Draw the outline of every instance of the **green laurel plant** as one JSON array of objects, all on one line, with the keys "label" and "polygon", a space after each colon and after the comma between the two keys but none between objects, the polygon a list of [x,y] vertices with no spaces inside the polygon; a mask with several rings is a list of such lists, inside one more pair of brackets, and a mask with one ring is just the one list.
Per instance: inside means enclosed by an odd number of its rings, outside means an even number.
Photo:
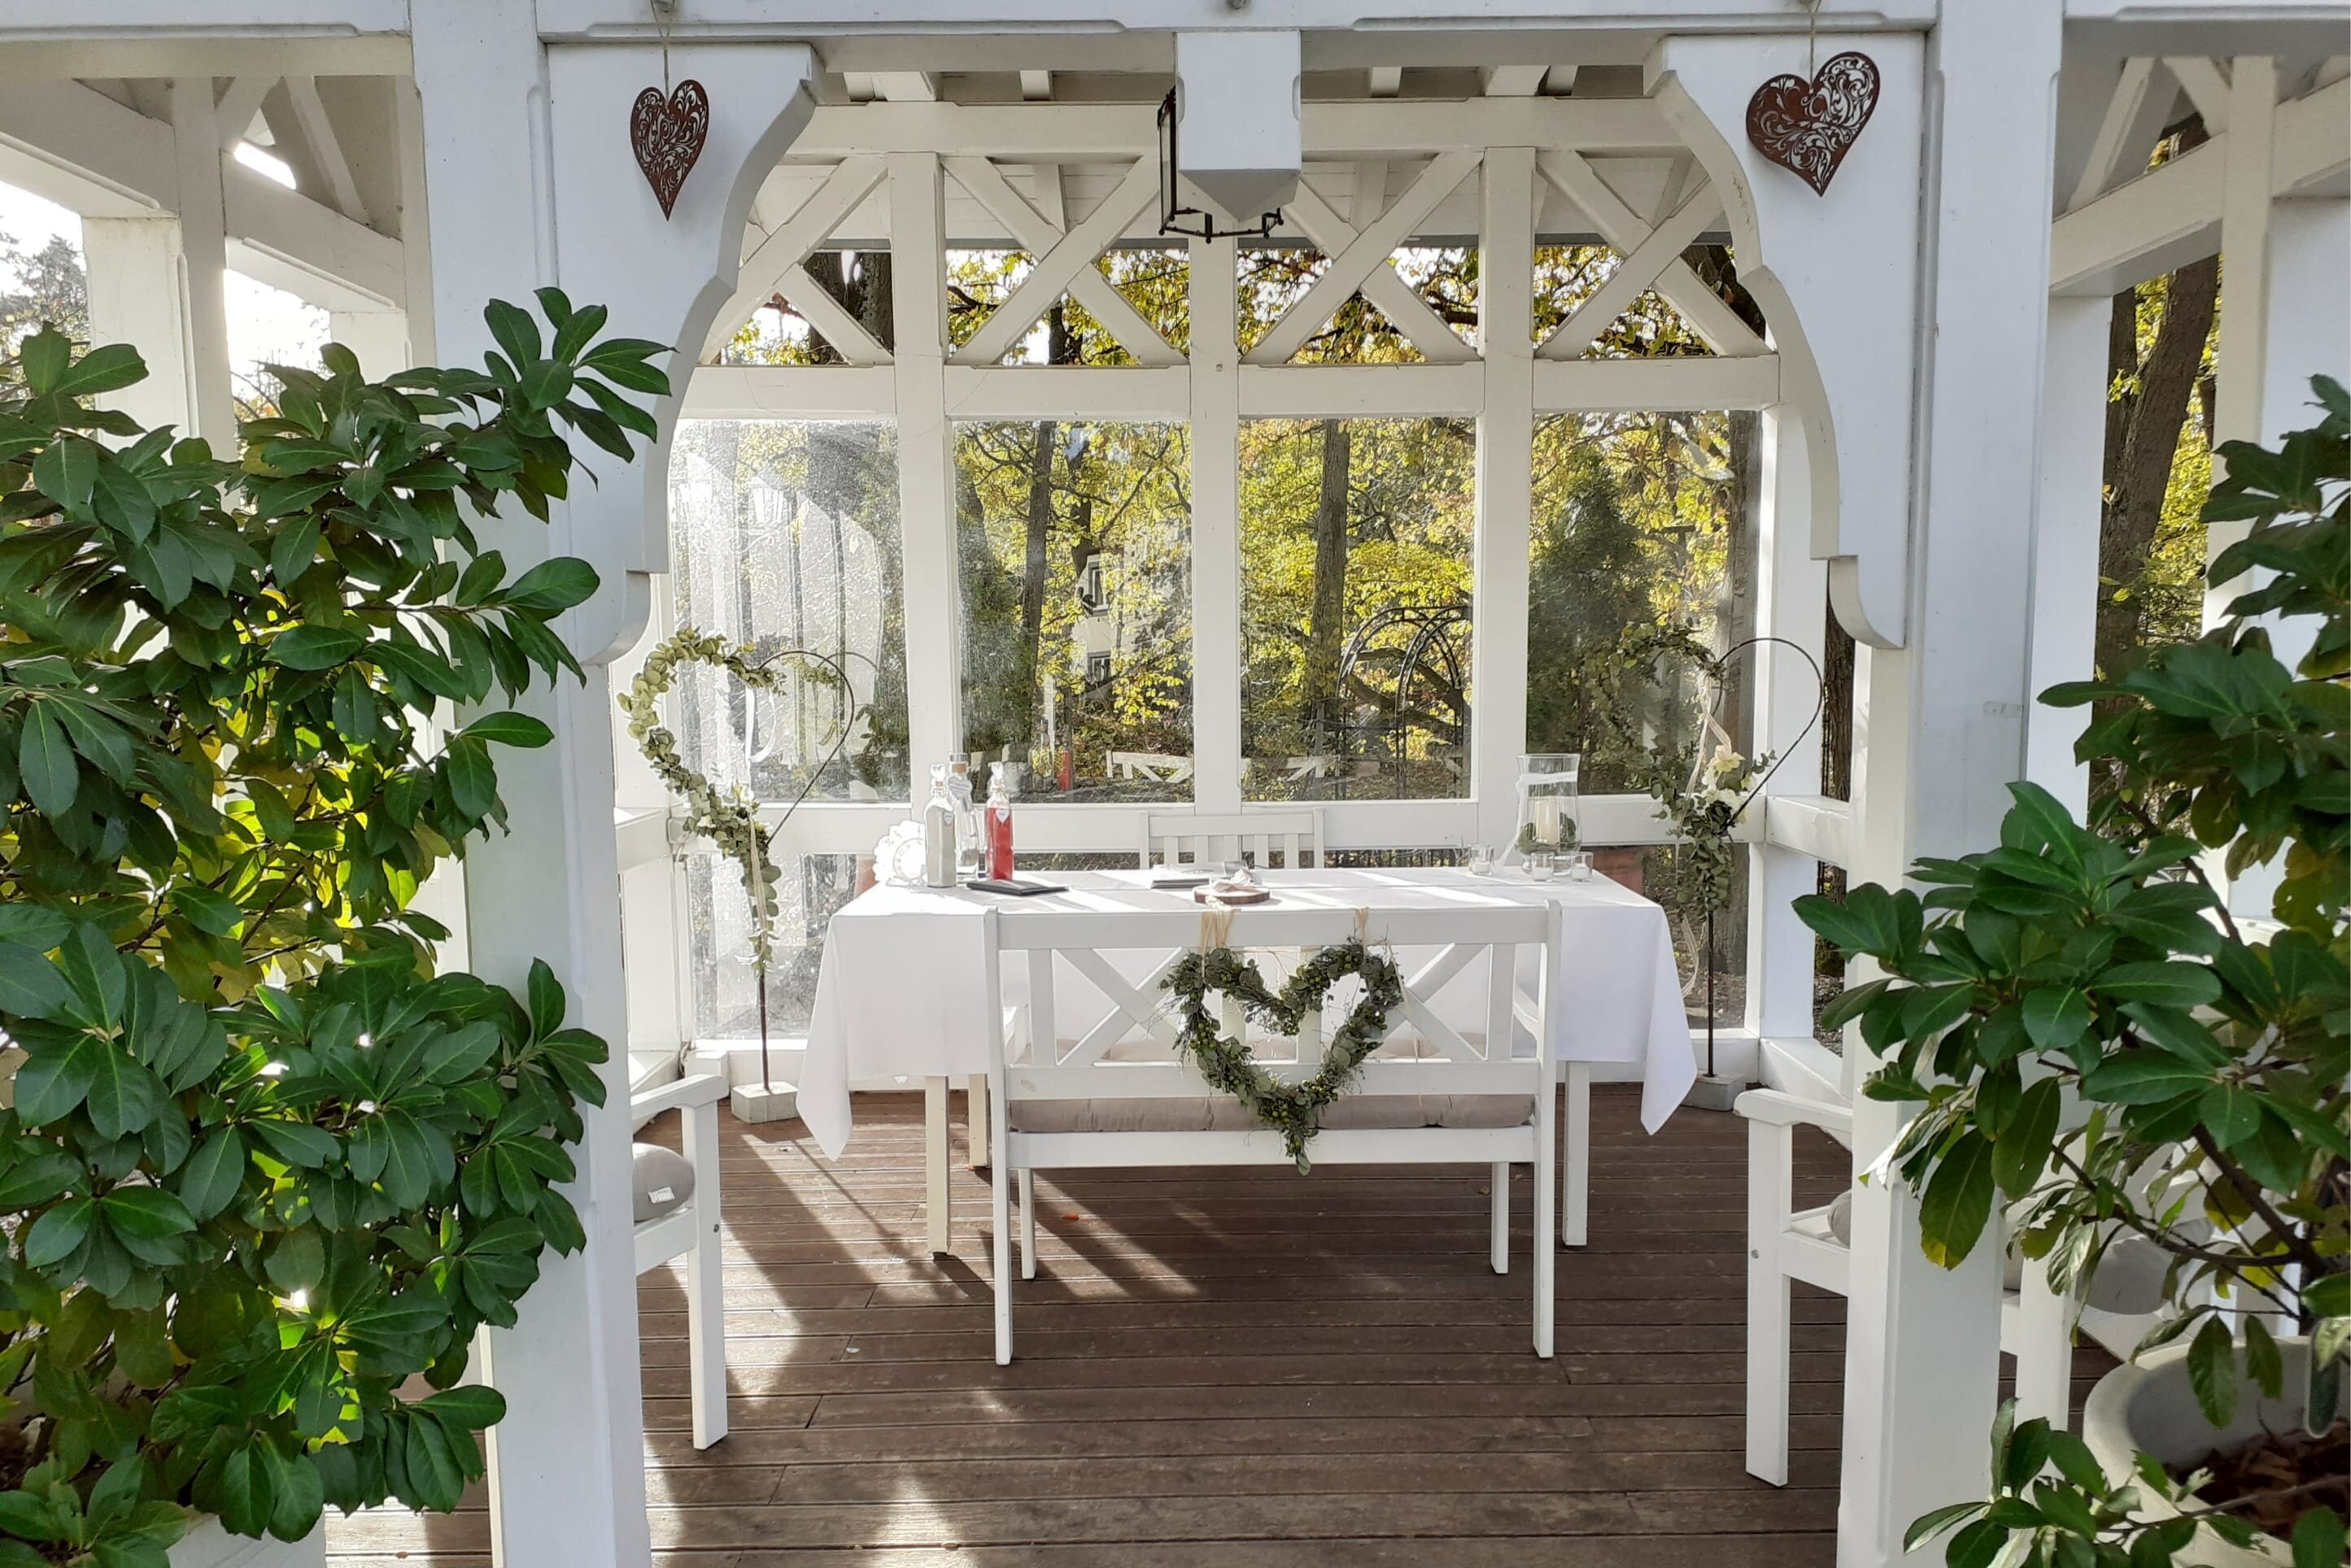
[{"label": "green laurel plant", "polygon": [[[2209,1473],[2174,1479],[2144,1455],[2134,1478],[2106,1477],[2078,1438],[2005,1413],[1994,1435],[1993,1494],[1931,1513],[1912,1530],[1913,1544],[1949,1530],[1953,1567],[2151,1568],[2173,1563],[2204,1528],[2241,1547],[2266,1534],[2290,1540],[2298,1568],[2335,1568],[2344,1560],[2346,1466],[2325,1436],[2341,1408],[2351,1325],[2351,947],[2344,916],[2351,866],[2351,397],[2325,378],[2314,382],[2325,418],[2273,450],[2231,442],[2206,518],[2252,524],[2209,572],[2216,588],[2256,573],[2210,631],[2113,681],[2075,682],[2043,694],[2053,706],[2106,705],[2076,748],[2113,780],[2085,827],[2041,788],[2017,784],[1998,848],[1914,868],[1928,893],[1860,887],[1843,904],[1799,899],[1803,919],[1849,955],[1873,958],[1886,976],[1845,992],[1823,1022],[1859,1020],[1862,1039],[1881,1060],[1865,1092],[1921,1107],[1893,1150],[1894,1166],[1921,1199],[1922,1247],[1948,1266],[1966,1257],[2004,1208],[2028,1256],[2045,1259],[2059,1290],[2086,1276],[2117,1237],[2144,1237],[2170,1255],[2168,1318],[2142,1348],[2187,1337],[2186,1376],[2214,1428],[2229,1422],[2248,1383],[2277,1397],[2284,1376],[2278,1333],[2310,1335],[2305,1408],[2315,1444],[2280,1435],[2319,1468],[2304,1480],[2206,1501]],[[2232,876],[2277,864],[2272,921],[2258,930],[2232,917],[2201,863],[2215,856]],[[2290,668],[2273,642],[2288,637],[2304,649]]]},{"label": "green laurel plant", "polygon": [[521,996],[432,962],[445,929],[412,902],[433,867],[505,818],[492,748],[547,744],[549,727],[521,711],[493,711],[444,736],[429,722],[438,701],[476,708],[578,667],[550,624],[597,586],[585,562],[558,557],[513,577],[466,522],[516,506],[543,521],[579,463],[575,433],[624,460],[656,427],[624,394],[664,390],[652,343],[599,337],[606,313],[540,291],[547,326],[501,302],[486,313],[499,348],[480,370],[422,369],[371,383],[342,348],[325,350],[325,375],[282,369],[281,416],[248,423],[235,458],[91,405],[146,374],[128,347],[75,351],[53,328],[26,338],[0,404],[0,1023],[8,1046],[0,1104],[0,1563],[158,1568],[195,1512],[243,1535],[302,1539],[329,1504],[452,1508],[482,1466],[477,1434],[504,1413],[495,1390],[459,1385],[479,1324],[512,1325],[546,1248],[578,1248],[582,1226],[562,1192],[607,1046],[565,1023],[566,997],[543,962]]}]

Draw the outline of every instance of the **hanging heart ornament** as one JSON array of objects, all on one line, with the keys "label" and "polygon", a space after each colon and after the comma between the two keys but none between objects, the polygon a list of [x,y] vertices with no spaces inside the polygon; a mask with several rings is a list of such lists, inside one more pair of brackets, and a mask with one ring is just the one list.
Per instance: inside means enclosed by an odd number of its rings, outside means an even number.
[{"label": "hanging heart ornament", "polygon": [[1825,61],[1811,81],[1789,73],[1771,78],[1756,90],[1748,106],[1747,127],[1750,141],[1770,160],[1792,171],[1823,195],[1875,109],[1880,91],[1880,72],[1869,56],[1845,51]]},{"label": "hanging heart ornament", "polygon": [[656,196],[665,218],[671,215],[675,201],[705,141],[711,115],[706,89],[695,79],[681,80],[674,91],[666,95],[659,88],[648,87],[635,99],[631,117],[631,140],[636,161]]}]

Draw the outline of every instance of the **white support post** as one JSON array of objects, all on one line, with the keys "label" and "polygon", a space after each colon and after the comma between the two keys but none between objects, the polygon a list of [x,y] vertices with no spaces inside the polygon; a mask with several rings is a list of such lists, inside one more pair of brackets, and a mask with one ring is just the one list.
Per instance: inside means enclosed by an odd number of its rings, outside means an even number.
[{"label": "white support post", "polygon": [[[1907,646],[1870,657],[1870,764],[1861,812],[1860,877],[1898,884],[1913,855],[1959,855],[1995,845],[2011,781],[2022,775],[2030,608],[2015,585],[2017,563],[2031,559],[2042,412],[2030,378],[2021,390],[2016,369],[2043,364],[2060,16],[2039,0],[1984,0],[1945,11],[1931,43],[1941,113],[1928,138],[1932,225],[1927,234],[1924,487],[1913,523]],[[1984,1494],[1998,1379],[2000,1246],[1988,1236],[1955,1271],[1940,1268],[1920,1251],[1918,1200],[1896,1179],[1876,1179],[1855,1190],[1837,1559],[1840,1568],[1880,1568],[1902,1560],[1908,1524],[1935,1507]],[[1864,1098],[1855,1102],[1855,1169],[1867,1170],[1902,1130],[1901,1108]],[[1939,1541],[1917,1559],[1940,1561]]]},{"label": "white support post", "polygon": [[[2239,57],[2233,63],[2229,89],[2230,130],[2223,140],[2226,161],[2222,200],[2220,249],[2226,284],[2220,299],[2216,365],[2214,448],[2231,441],[2259,441],[2268,430],[2263,406],[2268,379],[2272,201],[2277,95],[2277,63],[2270,57]],[[2246,535],[2250,525],[2241,521],[2214,524],[2208,530],[2208,563]],[[2213,625],[2240,588],[2206,589],[2204,624]],[[2216,457],[2214,477],[2217,482],[2226,463]]]},{"label": "white support post", "polygon": [[1591,1064],[1583,1062],[1566,1061],[1561,1070],[1566,1085],[1560,1212],[1561,1241],[1565,1246],[1581,1248],[1587,1241],[1589,1204]]},{"label": "white support post", "polygon": [[2047,363],[2044,377],[2038,514],[2032,547],[2031,658],[2029,663],[2026,777],[2046,788],[2080,820],[2087,811],[2088,769],[2074,761],[2074,746],[2088,718],[2085,710],[2041,706],[2038,694],[2061,681],[2088,680],[2094,672],[2095,611],[2099,597],[2098,551],[2103,509],[2103,458],[2107,409],[2107,353],[2111,300],[2099,297],[2053,296],[2049,302]]},{"label": "white support post", "polygon": [[183,436],[197,428],[193,400],[192,341],[179,223],[176,218],[83,218],[82,237],[92,342],[130,344],[139,350],[150,372],[145,381],[97,398],[99,404],[128,413],[147,428],[173,425]]},{"label": "white support post", "polygon": [[351,350],[359,358],[363,373],[379,379],[414,364],[416,357],[411,352],[407,315],[401,311],[331,312],[329,318],[329,339]]},{"label": "white support post", "polygon": [[[511,834],[494,834],[469,853],[466,898],[472,964],[486,979],[519,992],[532,959],[544,957],[567,990],[569,1022],[610,1042],[605,1108],[589,1111],[572,1196],[587,1244],[570,1257],[546,1256],[516,1329],[490,1334],[488,1378],[508,1399],[508,1415],[490,1435],[490,1501],[494,1560],[504,1568],[590,1563],[640,1568],[652,1557],[644,1487],[628,1123],[626,1022],[613,813],[613,755],[605,639],[591,620],[592,602],[558,620],[553,629],[579,650],[587,677],[533,691],[519,704],[550,722],[553,744],[499,756],[500,789],[514,806]],[[529,6],[468,0],[419,0],[411,7],[414,70],[423,109],[421,158],[435,244],[432,271],[435,363],[471,364],[493,346],[480,312],[489,297],[528,302],[533,288],[557,280],[547,60]],[[558,505],[550,524],[520,514],[475,524],[485,545],[501,549],[514,576],[558,554],[587,555],[610,585],[627,576],[604,536],[585,534],[576,502]]]},{"label": "white support post", "polygon": [[[2346,350],[2351,350],[2351,296],[2343,281],[2351,271],[2351,200],[2334,197],[2282,201],[2272,204],[2269,233],[2270,274],[2262,423],[2257,439],[2273,445],[2288,431],[2317,422],[2309,379],[2317,373],[2344,378]],[[2241,916],[2268,919],[2283,869],[2282,860],[2245,869],[2230,886],[2231,912]],[[2272,618],[2271,633],[2274,650],[2292,668],[2305,654],[2315,633],[2314,618]]]},{"label": "white support post", "polygon": [[[1803,438],[1793,410],[1784,406],[1763,412],[1757,436],[1758,471],[1751,478],[1762,503],[1757,537],[1759,632],[1794,641],[1819,660],[1827,609],[1827,571],[1810,553],[1811,491]],[[1752,847],[1750,863],[1747,1024],[1759,1040],[1812,1037],[1815,940],[1792,909],[1793,899],[1817,890],[1819,864],[1813,857],[1765,842]],[[1814,796],[1820,793],[1822,737],[1816,722],[1798,739],[1822,701],[1813,666],[1792,650],[1764,643],[1755,650],[1756,711],[1750,751],[1782,757],[1770,787],[1771,794]],[[1768,813],[1769,798],[1757,801],[1750,815]],[[1760,1054],[1753,1076],[1762,1077]]]},{"label": "white support post", "polygon": [[237,441],[225,301],[226,244],[221,144],[210,78],[174,78],[170,89],[182,249],[186,283],[183,297],[189,337],[189,400],[193,420],[187,432],[208,441],[216,456],[234,458]]},{"label": "white support post", "polygon": [[1535,153],[1526,147],[1489,149],[1482,170],[1479,331],[1485,393],[1477,441],[1477,501],[1472,669],[1478,699],[1469,743],[1480,842],[1508,843],[1517,821],[1517,760],[1525,743],[1530,516],[1532,504],[1532,271]]},{"label": "white support post", "polygon": [[894,342],[893,352],[897,411],[910,753],[915,799],[921,799],[928,767],[961,747],[960,623],[953,435],[945,406],[946,316],[943,187],[939,157],[935,152],[892,153],[889,171]]},{"label": "white support post", "polygon": [[1238,479],[1238,380],[1237,251],[1234,240],[1190,241],[1189,268],[1193,598],[1193,798],[1196,809],[1208,813],[1236,813],[1242,808],[1240,700],[1242,669]]}]

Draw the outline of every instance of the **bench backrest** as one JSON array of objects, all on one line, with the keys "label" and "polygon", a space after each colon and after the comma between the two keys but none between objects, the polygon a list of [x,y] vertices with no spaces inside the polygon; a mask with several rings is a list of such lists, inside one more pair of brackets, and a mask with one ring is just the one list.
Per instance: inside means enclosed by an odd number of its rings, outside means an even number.
[{"label": "bench backrest", "polygon": [[[1371,912],[1274,906],[1234,909],[1227,945],[1254,955],[1270,990],[1280,991],[1280,976],[1267,952],[1303,955],[1357,938],[1398,960],[1405,997],[1390,1019],[1391,1037],[1410,1039],[1412,1055],[1367,1062],[1355,1091],[1369,1094],[1527,1094],[1549,1078],[1549,1053],[1540,996],[1522,996],[1518,978],[1521,953],[1541,954],[1552,938],[1555,912],[1542,905]],[[1177,1046],[1180,1005],[1162,982],[1201,938],[1201,920],[1189,912],[1121,917],[1116,937],[1123,965],[1100,947],[1109,934],[1098,915],[989,910],[986,970],[991,1016],[1005,1021],[997,1037],[1007,1098],[1051,1100],[1198,1096],[1208,1091]],[[1252,1043],[1261,1065],[1277,1077],[1292,1082],[1320,1070],[1326,1027],[1335,1027],[1359,992],[1351,984],[1326,998],[1324,1017],[1306,1018],[1295,1048]],[[1109,1002],[1064,1025],[1058,1004],[1069,995],[1063,976],[1075,976]],[[1243,1038],[1238,1003],[1222,998],[1220,1033]],[[1007,989],[1026,998],[1006,1009]],[[1457,994],[1437,1004],[1449,985]]]}]

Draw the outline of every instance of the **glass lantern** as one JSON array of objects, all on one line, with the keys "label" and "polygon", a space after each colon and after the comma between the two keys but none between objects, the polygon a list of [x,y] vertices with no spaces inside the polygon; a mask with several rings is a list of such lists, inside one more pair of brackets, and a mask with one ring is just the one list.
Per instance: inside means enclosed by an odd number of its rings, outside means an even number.
[{"label": "glass lantern", "polygon": [[1531,850],[1558,852],[1577,847],[1580,842],[1578,792],[1581,753],[1526,753],[1519,758],[1518,792],[1519,805],[1517,832],[1505,860],[1519,861]]}]

